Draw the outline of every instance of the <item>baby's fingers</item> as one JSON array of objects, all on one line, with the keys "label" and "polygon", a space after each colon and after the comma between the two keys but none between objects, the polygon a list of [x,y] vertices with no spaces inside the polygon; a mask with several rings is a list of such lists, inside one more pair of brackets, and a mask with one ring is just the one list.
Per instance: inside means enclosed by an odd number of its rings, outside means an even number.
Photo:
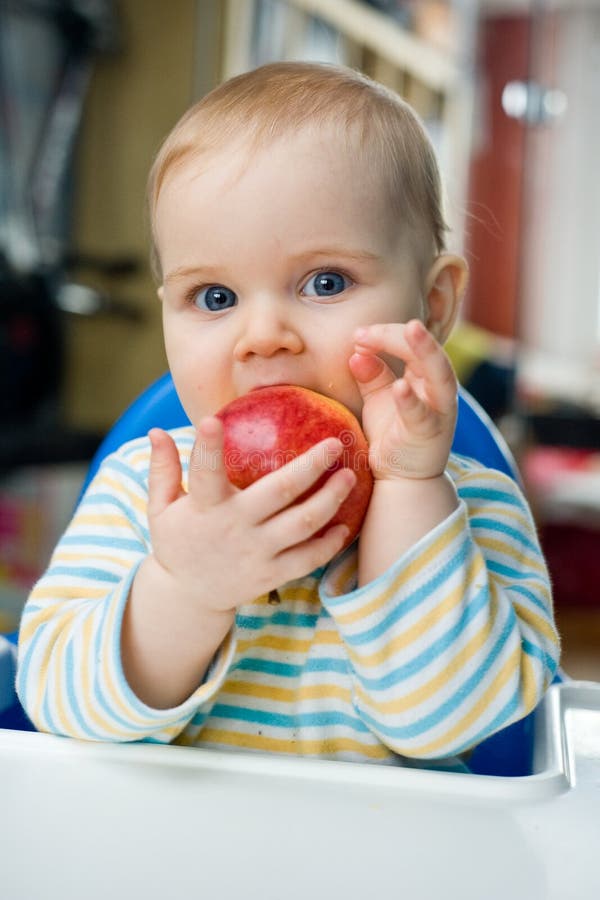
[{"label": "baby's fingers", "polygon": [[285,574],[282,579],[289,580],[300,577],[330,562],[334,556],[342,550],[347,539],[349,531],[348,526],[339,524],[327,529],[322,536],[312,538],[300,544],[283,551],[277,556],[277,560]]},{"label": "baby's fingers", "polygon": [[418,394],[425,394],[427,401],[440,412],[453,409],[456,392],[456,378],[449,360],[441,346],[419,320],[412,320],[404,325],[393,323],[376,324],[360,329],[357,333],[357,345],[359,352],[384,353],[390,354],[404,361],[407,380]]},{"label": "baby's fingers", "polygon": [[193,500],[200,508],[205,509],[221,502],[232,493],[232,488],[227,478],[223,456],[223,423],[216,417],[205,417],[199,424],[196,439],[190,460],[189,481],[189,493]]},{"label": "baby's fingers", "polygon": [[316,483],[320,477],[334,466],[343,449],[342,443],[336,438],[328,438],[314,446],[304,453],[256,482],[244,491],[240,497],[240,502],[251,507],[250,517],[256,523],[264,521],[292,504]]},{"label": "baby's fingers", "polygon": [[302,502],[283,511],[273,522],[277,537],[283,549],[305,542],[322,530],[334,517],[356,483],[356,475],[351,469],[341,469],[334,473],[317,491]]},{"label": "baby's fingers", "polygon": [[405,376],[394,384],[393,394],[398,414],[405,428],[416,436],[425,437],[437,431],[439,426],[439,415],[432,410],[430,406],[419,397]]},{"label": "baby's fingers", "polygon": [[418,382],[431,406],[436,410],[443,413],[451,411],[456,403],[457,386],[455,373],[447,356],[442,348],[421,322],[414,320],[407,324],[405,331],[405,338],[412,352],[405,369],[405,378],[415,392]]},{"label": "baby's fingers", "polygon": [[158,515],[168,506],[184,494],[181,484],[182,473],[178,450],[172,438],[163,430],[154,427],[148,434],[151,444],[151,454],[149,471],[148,500],[148,512],[149,518]]}]

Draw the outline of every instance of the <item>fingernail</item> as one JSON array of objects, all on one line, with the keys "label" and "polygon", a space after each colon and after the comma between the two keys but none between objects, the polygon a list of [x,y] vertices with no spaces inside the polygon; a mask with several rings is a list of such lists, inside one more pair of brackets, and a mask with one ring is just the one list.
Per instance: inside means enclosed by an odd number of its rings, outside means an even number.
[{"label": "fingernail", "polygon": [[357,480],[357,476],[354,470],[347,468],[343,470],[346,473],[344,477],[346,482],[349,487],[353,487]]},{"label": "fingernail", "polygon": [[326,439],[326,442],[324,446],[324,454],[323,459],[326,469],[332,469],[337,468],[338,459],[343,449],[342,443],[337,439]]}]

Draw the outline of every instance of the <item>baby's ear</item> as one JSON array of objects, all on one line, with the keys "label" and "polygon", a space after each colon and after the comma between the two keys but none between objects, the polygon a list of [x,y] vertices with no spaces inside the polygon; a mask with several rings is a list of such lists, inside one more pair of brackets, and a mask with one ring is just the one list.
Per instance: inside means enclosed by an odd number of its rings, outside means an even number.
[{"label": "baby's ear", "polygon": [[451,254],[440,254],[434,261],[425,279],[425,325],[439,343],[443,344],[447,338],[455,321],[466,286],[468,278],[468,270],[466,262],[462,257]]},{"label": "baby's ear", "polygon": [[164,286],[160,285],[157,290],[157,295],[160,301],[163,302],[164,298]]}]

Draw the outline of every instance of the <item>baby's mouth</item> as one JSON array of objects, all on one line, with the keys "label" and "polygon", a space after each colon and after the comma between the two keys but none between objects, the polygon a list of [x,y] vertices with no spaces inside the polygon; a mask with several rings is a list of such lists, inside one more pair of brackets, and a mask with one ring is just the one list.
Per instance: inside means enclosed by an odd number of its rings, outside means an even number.
[{"label": "baby's mouth", "polygon": [[266,387],[270,387],[284,385],[292,385],[294,382],[286,381],[266,381],[258,384],[249,389],[250,391],[254,391],[262,389]]}]

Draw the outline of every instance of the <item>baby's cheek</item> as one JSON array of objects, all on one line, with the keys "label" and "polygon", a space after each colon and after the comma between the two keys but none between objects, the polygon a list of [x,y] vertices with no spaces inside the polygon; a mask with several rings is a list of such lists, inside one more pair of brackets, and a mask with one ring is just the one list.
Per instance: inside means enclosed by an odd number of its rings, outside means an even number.
[{"label": "baby's cheek", "polygon": [[363,401],[361,393],[351,366],[348,357],[346,357],[345,364],[345,373],[343,378],[339,378],[335,386],[336,389],[328,391],[332,397],[346,406],[357,418],[360,422],[362,415]]}]

